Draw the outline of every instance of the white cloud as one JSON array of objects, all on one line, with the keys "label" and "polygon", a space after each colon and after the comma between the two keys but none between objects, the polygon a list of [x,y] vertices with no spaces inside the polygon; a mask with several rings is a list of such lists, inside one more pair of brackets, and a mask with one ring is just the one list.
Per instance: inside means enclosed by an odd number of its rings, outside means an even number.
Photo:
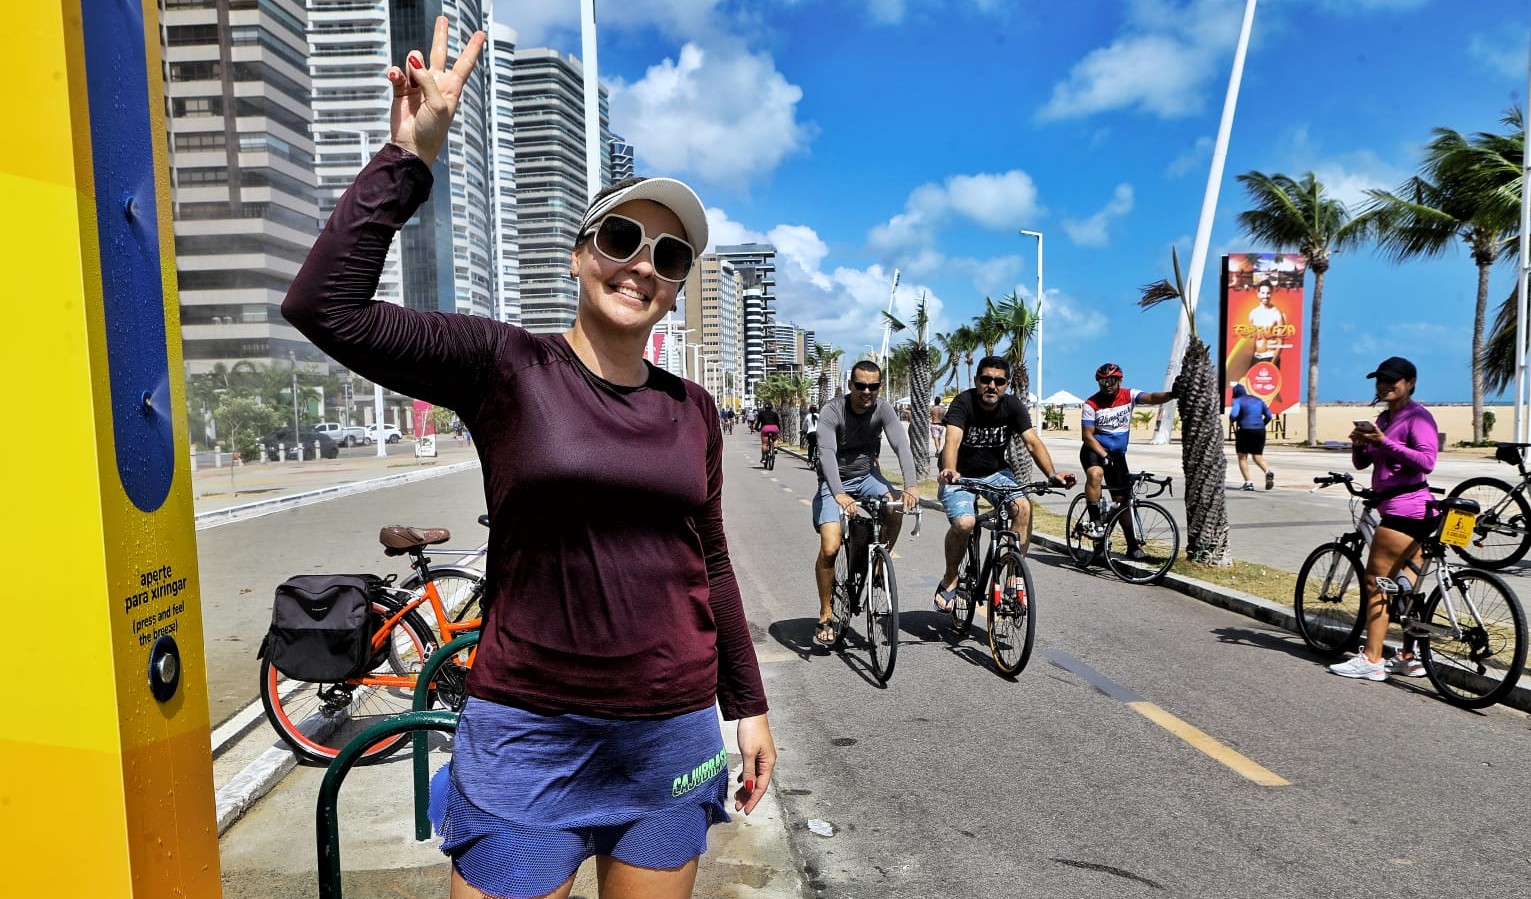
[{"label": "white cloud", "polygon": [[1507,24],[1503,31],[1495,35],[1476,34],[1471,38],[1468,49],[1469,55],[1487,70],[1506,77],[1525,77],[1526,49],[1522,28]]},{"label": "white cloud", "polygon": [[650,169],[669,174],[689,173],[716,184],[739,188],[769,172],[810,140],[812,128],[797,121],[796,112],[803,91],[779,74],[770,55],[749,52],[741,47],[716,45],[706,50],[690,42],[683,47],[677,59],[667,59],[649,68],[643,78],[631,84],[613,82],[610,92],[612,129],[634,144],[638,155]]},{"label": "white cloud", "polygon": [[1171,162],[1165,171],[1168,176],[1177,178],[1185,175],[1200,167],[1205,161],[1209,161],[1214,144],[1212,137],[1202,136],[1197,139],[1194,145]]},{"label": "white cloud", "polygon": [[1085,220],[1064,219],[1063,226],[1066,232],[1075,243],[1082,246],[1103,247],[1108,246],[1110,242],[1109,227],[1111,222],[1124,216],[1132,210],[1134,203],[1134,193],[1131,185],[1125,183],[1117,185],[1112,199],[1100,210]]},{"label": "white cloud", "polygon": [[926,183],[912,191],[906,201],[904,211],[872,229],[868,237],[869,247],[885,256],[900,259],[918,254],[933,244],[936,231],[953,218],[965,219],[994,230],[1012,230],[1034,222],[1047,211],[1039,203],[1036,185],[1028,174],[1019,169],[997,174],[953,175],[942,184]]},{"label": "white cloud", "polygon": [[1076,64],[1065,81],[1054,85],[1052,96],[1037,117],[1043,121],[1074,119],[1112,110],[1130,109],[1161,118],[1179,118],[1202,111],[1206,103],[1208,84],[1219,70],[1218,63],[1232,54],[1241,15],[1240,6],[1229,0],[1191,0],[1182,4],[1165,0],[1140,0],[1132,5],[1124,32],[1107,46],[1092,51]]},{"label": "white cloud", "polygon": [[[601,4],[598,10],[598,28],[603,30],[642,27],[655,27],[672,36],[682,39],[700,39],[720,31],[720,0],[624,0],[620,3]],[[496,21],[505,22],[517,30],[520,47],[537,47],[563,44],[579,56],[580,36],[580,4],[576,2],[526,2],[522,0],[494,0]]]}]

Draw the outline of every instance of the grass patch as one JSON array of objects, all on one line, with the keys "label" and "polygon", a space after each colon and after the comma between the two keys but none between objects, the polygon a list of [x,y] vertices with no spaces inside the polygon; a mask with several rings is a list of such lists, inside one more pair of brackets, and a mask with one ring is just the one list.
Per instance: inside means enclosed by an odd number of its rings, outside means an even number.
[{"label": "grass patch", "polygon": [[[1296,574],[1258,564],[1235,560],[1230,567],[1208,567],[1191,562],[1179,554],[1171,567],[1171,572],[1215,585],[1238,590],[1292,608],[1297,579]],[[1034,504],[1033,509],[1034,529],[1062,538],[1066,531],[1066,516]]]}]

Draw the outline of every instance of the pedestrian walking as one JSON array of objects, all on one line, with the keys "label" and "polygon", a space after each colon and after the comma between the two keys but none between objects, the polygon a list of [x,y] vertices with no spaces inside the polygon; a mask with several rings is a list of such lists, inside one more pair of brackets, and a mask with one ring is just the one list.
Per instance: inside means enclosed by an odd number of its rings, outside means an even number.
[{"label": "pedestrian walking", "polygon": [[1255,464],[1264,474],[1264,486],[1267,491],[1273,489],[1276,477],[1263,458],[1267,434],[1266,427],[1273,417],[1267,403],[1259,397],[1248,393],[1243,384],[1235,384],[1232,390],[1233,402],[1228,415],[1235,429],[1235,446],[1238,467],[1243,481],[1242,491],[1253,491],[1255,487],[1249,476],[1249,463],[1252,457]]}]

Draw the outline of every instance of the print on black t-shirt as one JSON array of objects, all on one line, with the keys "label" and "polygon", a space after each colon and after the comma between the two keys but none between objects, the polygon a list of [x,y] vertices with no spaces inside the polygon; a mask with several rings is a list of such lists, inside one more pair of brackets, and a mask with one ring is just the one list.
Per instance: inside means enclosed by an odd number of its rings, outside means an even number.
[{"label": "print on black t-shirt", "polygon": [[993,411],[985,410],[977,398],[976,388],[959,393],[949,406],[943,422],[963,429],[962,441],[957,453],[957,470],[963,477],[976,478],[986,477],[1007,467],[1003,456],[1011,438],[1033,428],[1028,411],[1018,397],[1009,394],[1002,396],[998,405]]}]

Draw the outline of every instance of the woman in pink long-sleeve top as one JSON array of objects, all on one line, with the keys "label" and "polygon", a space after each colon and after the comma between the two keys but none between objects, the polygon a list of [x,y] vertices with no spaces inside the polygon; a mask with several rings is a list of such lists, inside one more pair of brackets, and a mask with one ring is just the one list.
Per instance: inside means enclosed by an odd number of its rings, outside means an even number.
[{"label": "woman in pink long-sleeve top", "polygon": [[1377,590],[1377,576],[1395,577],[1418,553],[1419,541],[1429,536],[1438,526],[1438,515],[1431,514],[1428,476],[1435,467],[1439,448],[1437,426],[1432,414],[1412,399],[1417,380],[1417,369],[1406,359],[1394,356],[1385,360],[1367,377],[1376,379],[1377,400],[1387,405],[1372,427],[1357,427],[1351,434],[1353,463],[1357,469],[1372,468],[1372,488],[1384,497],[1377,507],[1381,519],[1370,544],[1364,581],[1366,600],[1366,638],[1363,652],[1348,660],[1331,666],[1331,672],[1347,677],[1383,681],[1391,674],[1418,678],[1424,674],[1422,664],[1414,657],[1411,641],[1406,641],[1403,652],[1384,662],[1382,656],[1387,624],[1385,597]]}]

